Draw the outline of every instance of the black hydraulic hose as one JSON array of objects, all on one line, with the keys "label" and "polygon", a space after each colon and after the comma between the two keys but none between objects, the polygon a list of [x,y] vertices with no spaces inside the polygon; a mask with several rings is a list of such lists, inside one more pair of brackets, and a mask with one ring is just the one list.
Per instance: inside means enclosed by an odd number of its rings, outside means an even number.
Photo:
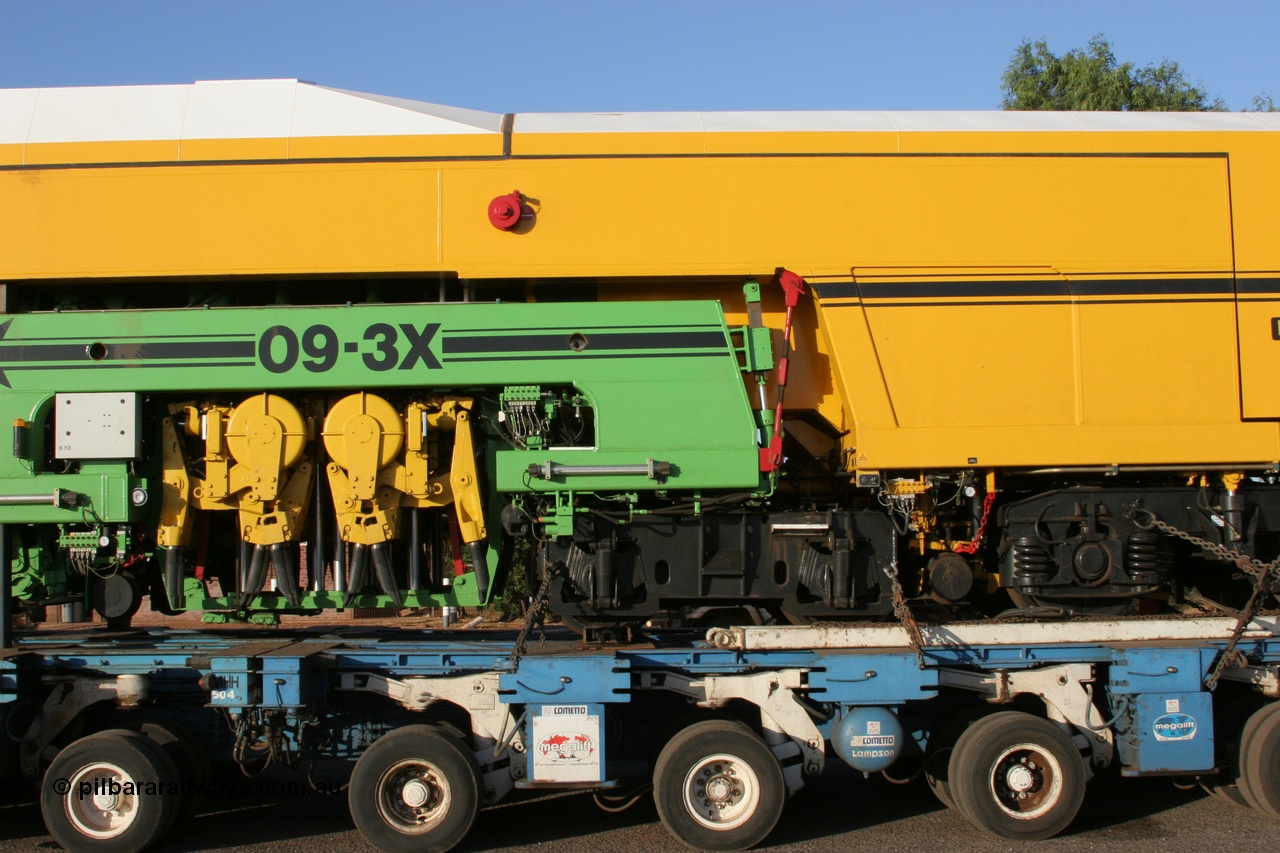
[{"label": "black hydraulic hose", "polygon": [[266,571],[269,553],[265,546],[259,544],[254,546],[245,581],[245,587],[241,590],[239,598],[239,608],[247,607],[251,599],[261,591],[265,583]]},{"label": "black hydraulic hose", "polygon": [[170,547],[165,550],[164,568],[166,593],[170,607],[174,610],[178,610],[182,608],[185,602],[185,596],[183,588],[183,555],[178,547]]},{"label": "black hydraulic hose", "polygon": [[318,592],[325,590],[325,575],[327,564],[327,542],[328,536],[326,528],[330,516],[323,510],[328,506],[328,502],[325,488],[326,478],[323,474],[323,465],[318,465],[320,472],[315,478],[312,501],[314,507],[312,535],[308,547],[308,586],[310,590]]},{"label": "black hydraulic hose", "polygon": [[361,591],[365,584],[365,578],[368,561],[368,546],[363,544],[353,544],[348,587],[344,597],[344,607],[350,607],[356,597]]},{"label": "black hydraulic hose", "polygon": [[299,578],[297,562],[294,551],[291,545],[286,543],[275,543],[270,548],[271,563],[275,569],[278,590],[292,607],[299,607],[301,600],[298,586]]},{"label": "black hydraulic hose", "polygon": [[423,561],[421,535],[421,523],[420,512],[416,507],[407,509],[408,517],[408,544],[409,550],[408,589],[412,591],[420,591],[423,587]]},{"label": "black hydraulic hose", "polygon": [[380,542],[368,547],[373,564],[377,583],[382,593],[391,599],[396,608],[400,608],[403,604],[399,589],[399,584],[391,562],[390,547],[387,542]]},{"label": "black hydraulic hose", "polygon": [[487,562],[487,543],[481,540],[467,543],[471,553],[477,588],[477,595],[482,606],[486,602],[490,581],[489,569]]}]

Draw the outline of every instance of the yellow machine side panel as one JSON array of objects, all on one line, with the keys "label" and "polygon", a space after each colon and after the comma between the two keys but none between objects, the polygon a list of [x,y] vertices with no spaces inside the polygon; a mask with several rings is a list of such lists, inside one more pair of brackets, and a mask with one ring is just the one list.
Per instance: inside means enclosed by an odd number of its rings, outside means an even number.
[{"label": "yellow machine side panel", "polygon": [[1241,276],[1238,282],[1239,290],[1236,321],[1238,329],[1241,378],[1242,412],[1245,418],[1280,418],[1280,274]]},{"label": "yellow machine side panel", "polygon": [[903,428],[1001,425],[1065,424],[1075,422],[1078,405],[1074,391],[1075,345],[1070,305],[1001,305],[994,302],[973,303],[967,305],[893,304],[883,307],[867,304],[865,311],[897,424]]},{"label": "yellow machine side panel", "polygon": [[725,132],[559,133],[520,132],[520,120],[518,116],[511,152],[518,156],[628,155],[715,154],[794,154],[843,152],[895,154],[900,152],[899,134],[890,131],[849,133],[836,131],[782,132]]},{"label": "yellow machine side panel", "polygon": [[1273,139],[1277,134],[1271,133],[1232,141],[1230,159],[1237,272],[1243,276],[1261,273],[1280,274],[1280,223],[1277,218],[1276,200],[1280,195],[1280,148]]},{"label": "yellow machine side panel", "polygon": [[45,143],[37,145],[19,145],[7,146],[4,152],[6,165],[38,165],[80,163],[133,163],[166,162],[179,159],[180,145],[179,140],[145,140],[141,141],[106,141]]},{"label": "yellow machine side panel", "polygon": [[[1058,465],[1175,464],[1197,460],[1273,460],[1280,454],[1276,425],[1242,423],[1236,342],[1230,199],[1224,158],[1078,158],[1069,160],[993,158],[981,168],[953,168],[941,157],[926,201],[914,203],[879,195],[882,230],[937,234],[933,245],[916,245],[898,255],[925,260],[919,267],[856,267],[849,282],[819,284],[823,330],[857,429],[846,441],[863,469],[965,465],[1040,466],[1052,455]],[[989,266],[964,269],[955,258],[985,257]],[[1018,267],[1038,260],[1046,267]]]},{"label": "yellow machine side panel", "polygon": [[0,268],[7,277],[123,277],[214,274],[324,273],[438,268],[439,169],[429,164],[401,164],[394,170],[378,164],[307,165],[283,164],[257,166],[201,166],[0,172]]},{"label": "yellow machine side panel", "polygon": [[[1018,136],[1019,156],[918,156],[630,157],[132,166],[0,170],[0,280],[142,278],[150,276],[453,272],[464,278],[666,278],[675,296],[692,276],[767,277],[783,265],[813,280],[881,285],[879,296],[845,298],[846,308],[822,307],[821,338],[801,321],[796,326],[797,372],[786,405],[820,411],[835,428],[850,427],[863,467],[1164,463],[1280,458],[1276,424],[1239,422],[1245,417],[1277,417],[1280,403],[1270,381],[1280,363],[1270,336],[1270,304],[1242,303],[1238,321],[1248,334],[1237,357],[1231,287],[1237,250],[1251,277],[1277,276],[1280,255],[1264,190],[1278,174],[1262,140],[1242,143],[1240,160],[1213,153],[1184,156],[1028,156],[1037,136]],[[491,198],[520,190],[537,213],[531,227],[499,232],[485,215]],[[965,295],[969,283],[1018,280],[1022,270],[1032,280],[1062,282],[1061,294]],[[1147,292],[1124,281],[1202,282],[1207,286]],[[935,288],[929,297],[882,290],[896,281]],[[1136,134],[1105,138],[1117,146],[1139,147]],[[1152,134],[1145,143],[1159,151],[1173,135]],[[769,325],[778,326],[778,305],[766,302]],[[740,295],[723,298],[730,312],[740,311]]]},{"label": "yellow machine side panel", "polygon": [[220,161],[277,160],[281,161],[332,158],[352,158],[497,157],[503,152],[500,135],[459,133],[438,135],[249,137],[21,143],[0,144],[0,165],[137,164],[199,163],[205,161]]},{"label": "yellow machine side panel", "polygon": [[1231,154],[1233,208],[1236,244],[1238,308],[1237,318],[1243,413],[1244,418],[1280,418],[1280,314],[1280,218],[1277,214],[1277,200],[1280,196],[1280,159],[1271,140],[1250,138],[1238,141]]},{"label": "yellow machine side panel", "polygon": [[[1229,271],[1223,162],[1219,159],[890,157],[546,160],[205,165],[0,171],[0,274],[10,279],[351,271],[451,271],[464,278],[517,277],[768,275],[781,264],[807,277],[846,273],[853,266],[1051,266],[1063,272]],[[500,232],[487,221],[489,200],[515,189],[525,194],[538,216],[528,233]],[[1212,230],[1189,241],[1178,237],[1208,223]]]},{"label": "yellow machine side panel", "polygon": [[1234,307],[1230,293],[1217,297],[1164,301],[1157,298],[1135,302],[1079,301],[1078,310],[1082,422],[1086,424],[1143,425],[1160,429],[1169,424],[1201,425],[1238,423],[1239,419],[1239,382],[1235,341]]}]

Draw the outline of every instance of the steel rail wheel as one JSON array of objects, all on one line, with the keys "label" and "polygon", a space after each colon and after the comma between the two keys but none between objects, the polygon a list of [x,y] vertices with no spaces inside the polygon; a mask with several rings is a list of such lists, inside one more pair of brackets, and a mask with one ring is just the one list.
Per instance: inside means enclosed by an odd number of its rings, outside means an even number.
[{"label": "steel rail wheel", "polygon": [[1085,791],[1085,765],[1072,739],[1051,722],[1022,712],[999,712],[979,720],[959,737],[948,767],[951,794],[959,811],[978,827],[1000,837],[1015,840],[1036,840],[1051,837],[1066,828],[1079,810]]},{"label": "steel rail wheel", "polygon": [[41,809],[47,829],[65,850],[91,849],[108,853],[134,853],[158,841],[172,825],[179,803],[172,791],[178,781],[172,763],[154,743],[138,734],[120,729],[93,734],[71,744],[57,755],[46,772],[41,789]]},{"label": "steel rail wheel", "polygon": [[700,721],[680,731],[663,747],[654,769],[654,800],[663,823],[677,839],[698,850],[735,850],[751,847],[766,838],[776,824],[785,802],[786,788],[781,769],[772,752],[759,736],[739,721],[718,719]]},{"label": "steel rail wheel", "polygon": [[472,828],[482,801],[481,772],[472,752],[444,730],[428,725],[410,725],[381,736],[359,759],[354,769],[349,790],[349,803],[356,826],[369,842],[385,852],[416,851],[423,853],[442,853],[456,846]]},{"label": "steel rail wheel", "polygon": [[1246,724],[1241,735],[1239,758],[1240,777],[1239,786],[1240,791],[1252,807],[1260,813],[1272,818],[1280,818],[1280,702],[1273,702],[1256,711]]}]

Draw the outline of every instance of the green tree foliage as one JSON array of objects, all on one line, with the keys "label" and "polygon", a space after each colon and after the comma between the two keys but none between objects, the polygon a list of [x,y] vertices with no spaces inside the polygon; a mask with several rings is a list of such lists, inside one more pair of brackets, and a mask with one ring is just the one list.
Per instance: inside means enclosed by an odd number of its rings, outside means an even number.
[{"label": "green tree foliage", "polygon": [[1158,111],[1217,111],[1227,109],[1222,99],[1211,99],[1202,87],[1189,83],[1176,62],[1165,60],[1159,64],[1137,67],[1128,62],[1118,62],[1110,43],[1100,34],[1093,37],[1085,49],[1073,49],[1060,56],[1054,54],[1044,40],[1033,42],[1025,40],[1019,45],[1002,77],[1003,108],[1009,110]]},{"label": "green tree foliage", "polygon": [[1250,111],[1259,112],[1275,112],[1280,111],[1280,106],[1277,106],[1270,94],[1265,92],[1258,95],[1255,95],[1251,102]]}]

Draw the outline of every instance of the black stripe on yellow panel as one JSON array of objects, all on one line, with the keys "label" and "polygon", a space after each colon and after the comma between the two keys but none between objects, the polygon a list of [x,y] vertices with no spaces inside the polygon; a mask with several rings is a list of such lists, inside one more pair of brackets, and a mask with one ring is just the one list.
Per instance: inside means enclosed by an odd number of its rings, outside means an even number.
[{"label": "black stripe on yellow panel", "polygon": [[1280,278],[1251,278],[1241,277],[1236,279],[1236,293],[1241,294],[1263,294],[1280,295]]},{"label": "black stripe on yellow panel", "polygon": [[850,307],[859,305],[867,309],[901,307],[967,307],[1011,306],[1030,307],[1071,306],[1087,307],[1092,306],[1133,304],[1137,305],[1166,304],[1235,304],[1236,300],[1231,297],[1177,298],[1148,297],[1144,298],[1094,299],[1084,301],[1073,298],[1010,300],[988,300],[978,301],[958,299],[902,302],[873,300],[859,303],[834,304],[826,307]]},{"label": "black stripe on yellow panel", "polygon": [[1216,278],[1051,280],[1000,280],[933,282],[854,282],[814,285],[820,299],[837,299],[860,298],[865,301],[888,299],[961,299],[1013,297],[1029,298],[1043,297],[1224,296],[1234,293],[1232,279]]}]

